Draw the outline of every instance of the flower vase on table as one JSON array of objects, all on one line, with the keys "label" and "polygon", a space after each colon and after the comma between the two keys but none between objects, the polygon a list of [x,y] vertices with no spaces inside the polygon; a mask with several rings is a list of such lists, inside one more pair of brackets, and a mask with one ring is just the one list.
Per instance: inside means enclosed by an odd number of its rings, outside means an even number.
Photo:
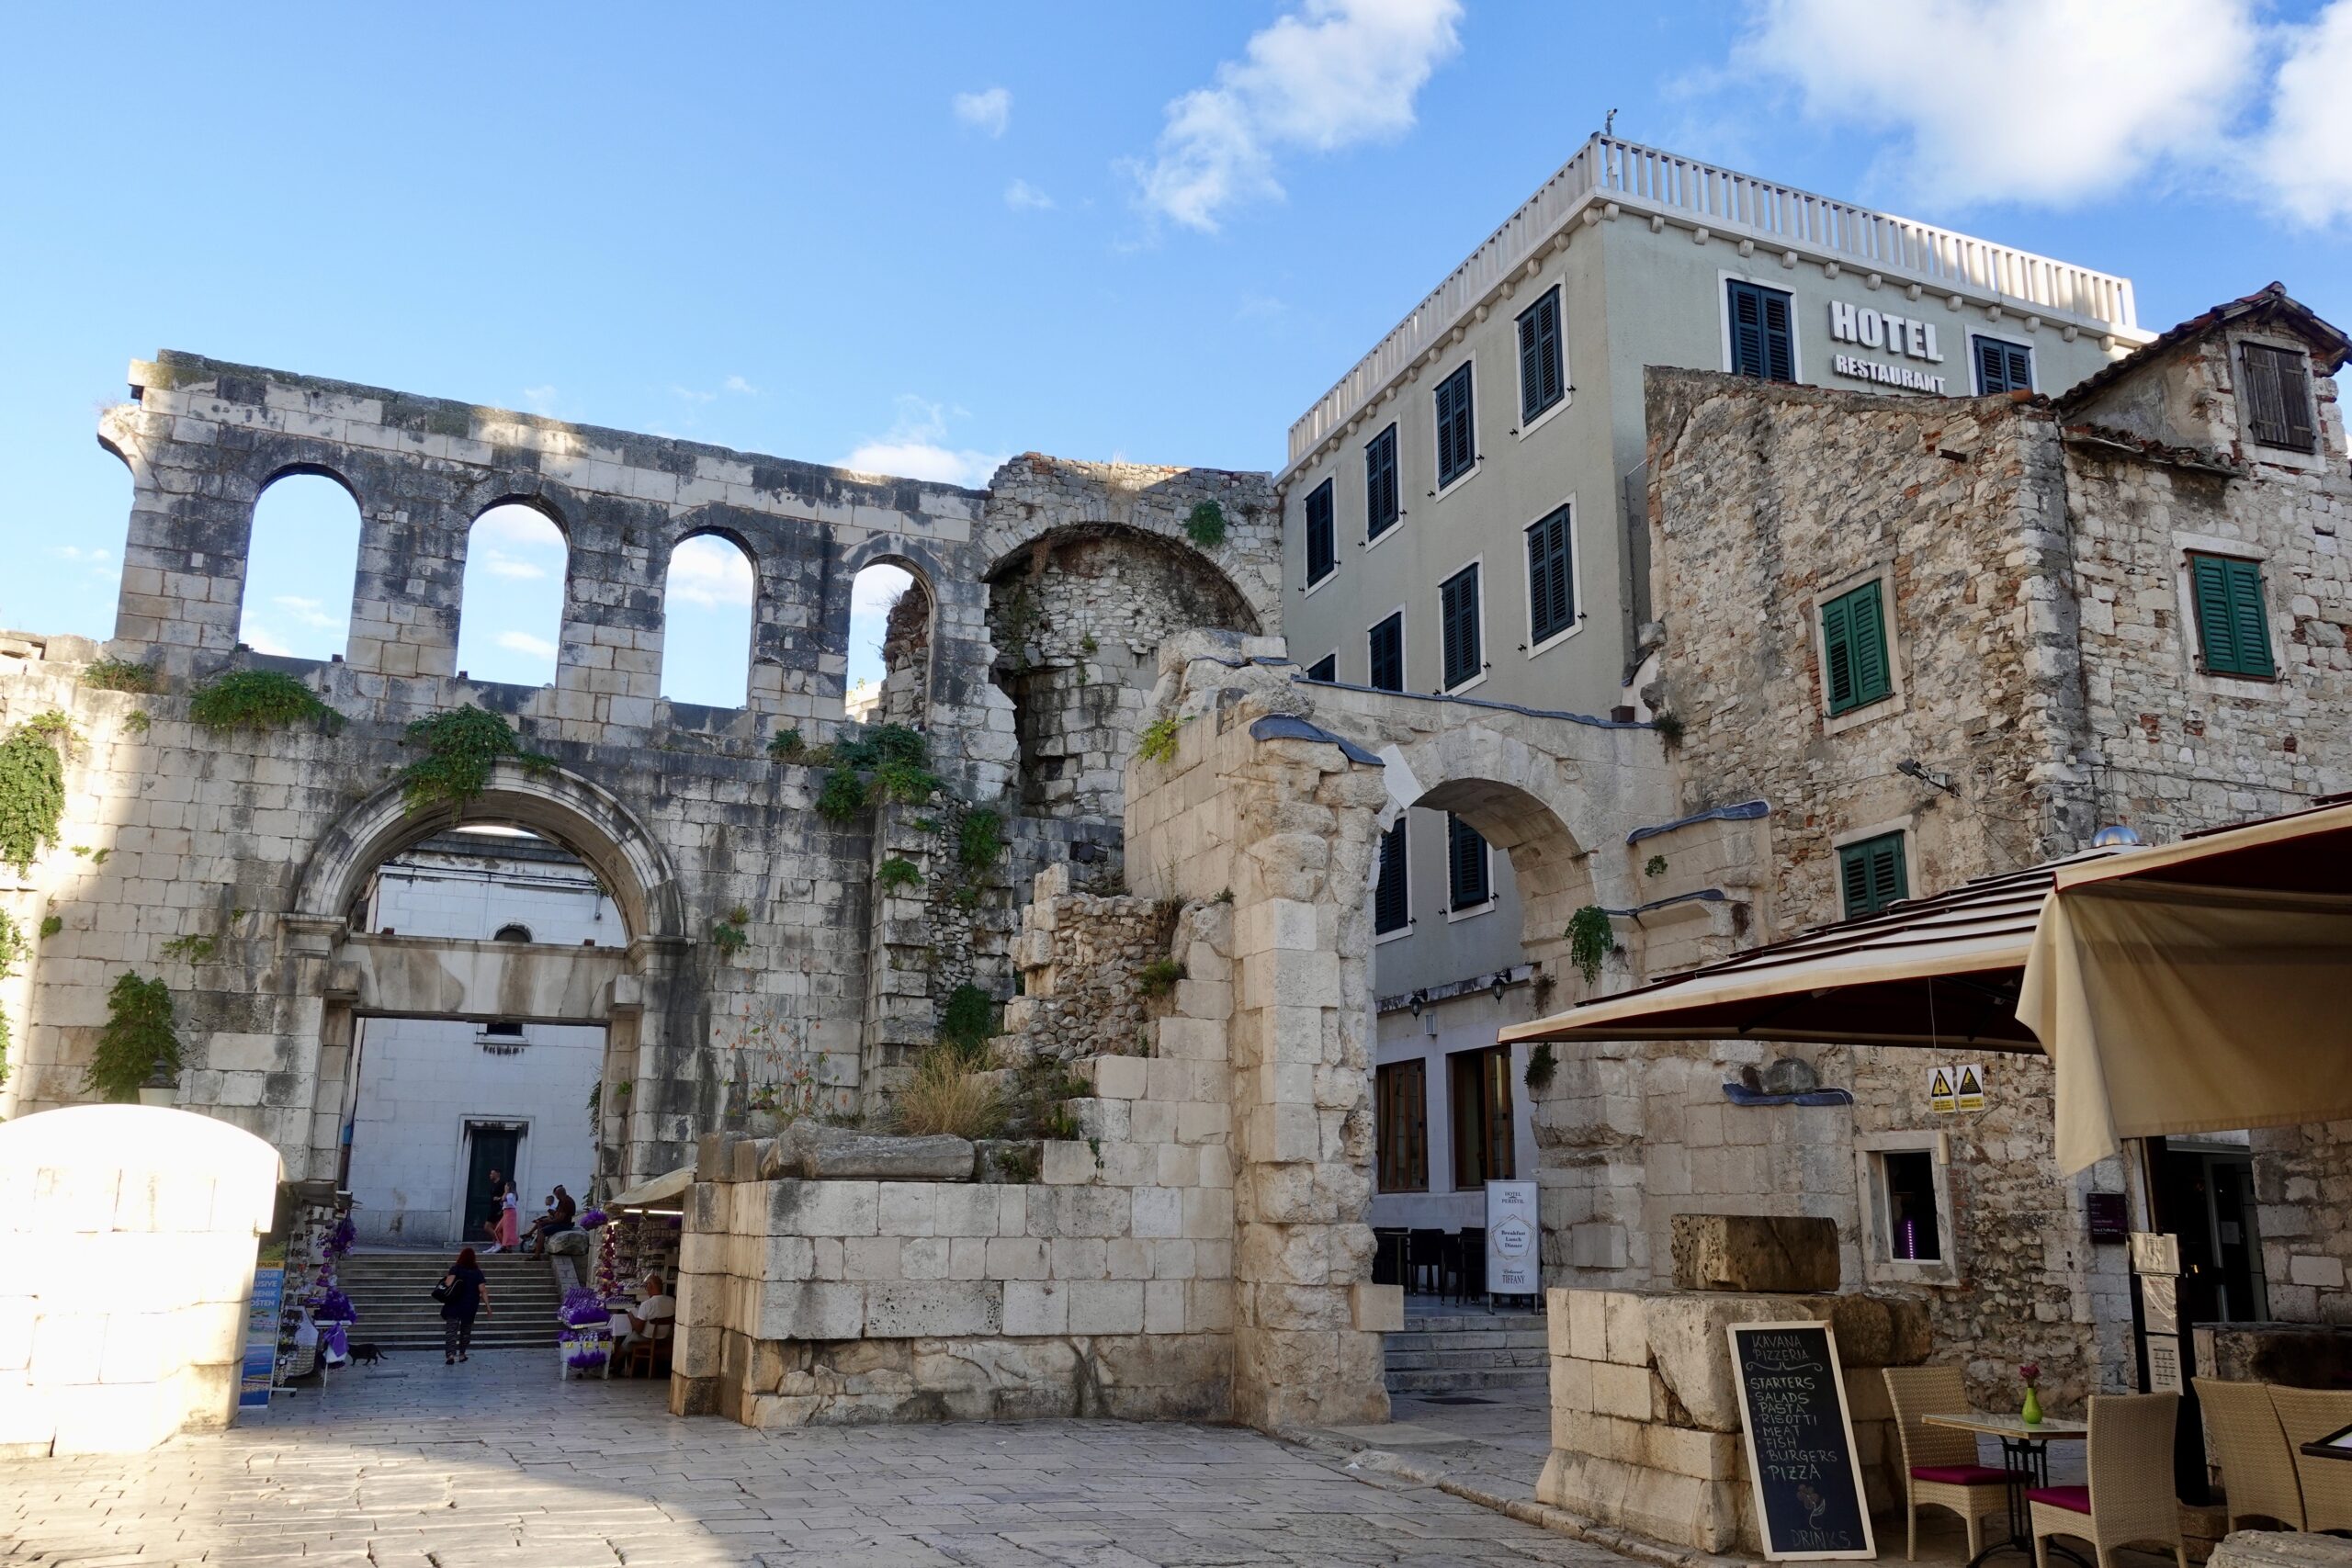
[{"label": "flower vase on table", "polygon": [[2029,1426],[2039,1426],[2044,1417],[2038,1393],[2039,1365],[2029,1363],[2019,1368],[2019,1375],[2025,1385],[2020,1415],[2022,1421]]}]

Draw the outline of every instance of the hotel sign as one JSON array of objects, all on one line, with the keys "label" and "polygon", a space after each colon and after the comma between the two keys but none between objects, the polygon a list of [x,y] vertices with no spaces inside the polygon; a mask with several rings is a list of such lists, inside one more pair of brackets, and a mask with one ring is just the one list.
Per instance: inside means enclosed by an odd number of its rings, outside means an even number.
[{"label": "hotel sign", "polygon": [[[1841,301],[1831,301],[1828,307],[1831,339],[1938,367],[1944,362],[1935,323]],[[1837,375],[1943,396],[1947,391],[1945,377],[1933,371],[1840,352],[1833,356],[1832,367]]]}]

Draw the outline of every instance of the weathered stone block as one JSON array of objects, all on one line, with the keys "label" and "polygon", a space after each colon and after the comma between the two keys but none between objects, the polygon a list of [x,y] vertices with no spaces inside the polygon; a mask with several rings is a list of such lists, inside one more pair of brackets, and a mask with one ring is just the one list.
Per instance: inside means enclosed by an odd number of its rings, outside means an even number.
[{"label": "weathered stone block", "polygon": [[1674,1285],[1677,1289],[1752,1292],[1835,1292],[1839,1284],[1838,1237],[1834,1221],[1819,1217],[1679,1213],[1670,1218]]},{"label": "weathered stone block", "polygon": [[975,1156],[970,1141],[945,1135],[900,1136],[839,1128],[804,1120],[794,1123],[772,1144],[761,1170],[769,1179],[797,1175],[810,1180],[865,1179],[909,1180],[967,1181],[973,1177]]}]

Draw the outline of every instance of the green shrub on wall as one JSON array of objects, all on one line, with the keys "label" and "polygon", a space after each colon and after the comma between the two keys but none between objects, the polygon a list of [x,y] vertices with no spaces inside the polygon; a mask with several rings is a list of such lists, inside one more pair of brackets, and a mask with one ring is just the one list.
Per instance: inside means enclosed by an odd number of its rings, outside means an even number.
[{"label": "green shrub on wall", "polygon": [[411,815],[446,805],[455,813],[483,793],[495,764],[508,759],[535,773],[553,770],[554,759],[527,750],[506,716],[469,705],[412,722],[407,728],[403,743],[419,749],[424,754],[401,771],[404,807]]},{"label": "green shrub on wall", "polygon": [[1184,531],[1193,543],[1204,549],[1215,549],[1226,541],[1227,531],[1227,520],[1219,504],[1214,501],[1202,501],[1192,509],[1184,525]]},{"label": "green shrub on wall", "polygon": [[1598,905],[1589,905],[1577,909],[1565,933],[1570,946],[1569,957],[1589,987],[1598,981],[1604,963],[1614,944],[1613,931],[1608,911]]},{"label": "green shrub on wall", "polygon": [[207,728],[222,731],[238,729],[277,730],[300,723],[316,723],[331,731],[340,728],[344,718],[298,679],[279,671],[258,670],[227,671],[200,686],[190,695],[190,719]]},{"label": "green shrub on wall", "polygon": [[85,668],[81,677],[82,684],[95,689],[142,694],[153,694],[158,690],[157,671],[153,665],[128,660],[108,658],[96,660]]},{"label": "green shrub on wall", "polygon": [[1001,814],[992,808],[978,807],[967,812],[958,829],[958,862],[966,870],[977,872],[988,869],[1002,855],[1005,846]]},{"label": "green shrub on wall", "polygon": [[119,976],[108,993],[108,1016],[91,1063],[86,1069],[86,1087],[111,1102],[135,1100],[140,1088],[153,1079],[176,1077],[182,1064],[171,993],[162,978],[143,979],[132,971]]},{"label": "green shrub on wall", "polygon": [[985,1054],[988,1041],[995,1030],[995,1008],[988,994],[976,985],[966,982],[949,994],[944,1008],[938,1031],[940,1042],[957,1054],[968,1066],[978,1066]]},{"label": "green shrub on wall", "polygon": [[0,742],[0,859],[24,873],[41,851],[57,843],[64,803],[64,753],[75,736],[64,714],[53,710],[27,720]]}]

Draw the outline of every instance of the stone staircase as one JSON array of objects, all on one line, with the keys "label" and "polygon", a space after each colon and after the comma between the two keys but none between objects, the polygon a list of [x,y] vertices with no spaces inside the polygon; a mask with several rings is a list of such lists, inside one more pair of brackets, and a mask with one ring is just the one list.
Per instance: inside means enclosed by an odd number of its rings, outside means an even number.
[{"label": "stone staircase", "polygon": [[[455,1252],[437,1249],[428,1252],[358,1252],[346,1257],[339,1270],[339,1280],[360,1316],[348,1334],[353,1343],[373,1343],[391,1351],[438,1351],[444,1344],[440,1304],[431,1299],[431,1289],[449,1269]],[[477,1258],[485,1273],[493,1316],[477,1318],[471,1343],[473,1350],[552,1348],[557,1342],[561,1296],[552,1261],[505,1253]]]},{"label": "stone staircase", "polygon": [[1546,1320],[1539,1314],[1522,1313],[1479,1314],[1408,1314],[1403,1330],[1385,1336],[1385,1383],[1390,1393],[1435,1394],[1503,1388],[1543,1387],[1549,1380]]}]

